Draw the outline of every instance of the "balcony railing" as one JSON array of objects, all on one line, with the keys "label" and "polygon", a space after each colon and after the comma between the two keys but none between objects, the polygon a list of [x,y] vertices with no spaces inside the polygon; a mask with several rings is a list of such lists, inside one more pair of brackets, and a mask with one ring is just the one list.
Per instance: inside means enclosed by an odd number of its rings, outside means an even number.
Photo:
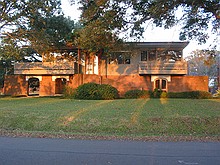
[{"label": "balcony railing", "polygon": [[30,63],[32,62],[28,62],[24,63],[15,63],[14,68],[14,74],[20,74],[33,75],[31,74],[39,75],[56,74],[73,74],[75,73],[74,66],[74,62],[36,62]]},{"label": "balcony railing", "polygon": [[183,75],[187,74],[187,62],[183,61],[170,62],[154,61],[145,62],[147,61],[142,61],[140,62],[139,63],[139,74],[179,74]]}]

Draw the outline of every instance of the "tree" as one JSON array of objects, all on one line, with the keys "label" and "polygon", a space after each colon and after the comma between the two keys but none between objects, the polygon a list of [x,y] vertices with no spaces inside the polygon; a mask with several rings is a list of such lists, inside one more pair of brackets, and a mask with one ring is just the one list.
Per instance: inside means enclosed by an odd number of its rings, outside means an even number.
[{"label": "tree", "polygon": [[177,24],[182,26],[179,36],[180,40],[188,40],[195,39],[201,43],[205,43],[208,37],[207,29],[211,26],[213,33],[217,34],[220,26],[220,20],[219,9],[220,7],[219,0],[153,0],[72,0],[72,2],[77,2],[81,4],[82,14],[81,20],[88,26],[96,27],[95,21],[99,21],[99,24],[106,25],[104,30],[119,34],[120,32],[129,31],[130,36],[134,36],[138,38],[142,36],[147,23],[151,21],[157,26],[166,28],[170,28]]},{"label": "tree", "polygon": [[61,3],[60,0],[46,0],[42,1],[30,0],[3,0],[5,1],[0,1],[0,16],[1,14],[0,21],[0,31],[2,32],[3,29],[9,29],[14,28],[18,26],[22,26],[27,25],[32,22],[33,23],[37,20],[43,18],[56,14],[60,12],[60,7]]},{"label": "tree", "polygon": [[1,47],[12,45],[14,45],[16,49],[12,49],[11,48],[11,52],[14,51],[16,55],[17,48],[21,48],[24,45],[34,48],[36,50],[42,51],[46,47],[47,49],[48,43],[48,38],[45,34],[45,26],[47,19],[59,14],[61,12],[60,5],[60,0],[47,0],[43,1],[29,0],[6,0],[0,2],[0,15],[1,13],[0,22],[0,33],[1,39],[0,41]]},{"label": "tree", "polygon": [[[191,53],[190,56],[186,57],[186,59],[188,63],[188,74],[191,75],[209,76],[210,81],[211,80],[215,80],[216,81],[219,76],[218,70],[220,57],[219,56],[220,52],[215,50],[196,50]],[[217,83],[216,84],[217,86]]]},{"label": "tree", "polygon": [[[41,53],[54,48],[59,48],[65,45],[72,40],[72,31],[76,23],[70,19],[65,17],[61,12],[60,5],[60,0],[47,0],[43,1],[29,0],[7,0],[3,1],[0,1],[0,37],[0,61],[1,75],[8,74],[12,73],[13,69],[13,63],[17,61],[41,61]],[[0,75],[0,79],[4,78]]]}]

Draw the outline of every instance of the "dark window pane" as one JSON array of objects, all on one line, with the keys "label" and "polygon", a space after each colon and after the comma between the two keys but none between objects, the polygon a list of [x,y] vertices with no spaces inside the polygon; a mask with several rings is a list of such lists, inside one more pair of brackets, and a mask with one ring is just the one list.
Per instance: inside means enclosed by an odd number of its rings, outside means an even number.
[{"label": "dark window pane", "polygon": [[155,83],[155,87],[156,89],[160,89],[160,80],[156,80]]},{"label": "dark window pane", "polygon": [[162,89],[166,89],[166,80],[162,80]]},{"label": "dark window pane", "polygon": [[149,50],[148,58],[149,56],[148,60],[151,61],[155,61],[156,59],[156,51],[155,50],[151,50],[150,52]]},{"label": "dark window pane", "polygon": [[147,61],[147,51],[142,51],[141,54],[141,61]]}]

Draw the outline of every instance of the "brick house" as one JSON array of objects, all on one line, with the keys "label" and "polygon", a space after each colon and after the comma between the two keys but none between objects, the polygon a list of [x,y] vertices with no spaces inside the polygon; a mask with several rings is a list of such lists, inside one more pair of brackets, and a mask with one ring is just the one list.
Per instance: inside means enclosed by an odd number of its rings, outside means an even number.
[{"label": "brick house", "polygon": [[[42,62],[34,63],[16,63],[14,66],[14,75],[6,76],[5,78],[4,93],[7,95],[28,95],[37,94],[41,96],[53,96],[58,94],[62,94],[64,86],[66,85],[72,88],[75,88],[84,83],[93,82],[103,84],[109,84],[117,88],[122,95],[127,91],[133,89],[151,90],[152,91],[156,88],[164,91],[171,92],[193,91],[197,90],[204,91],[208,91],[208,76],[187,76],[187,63],[183,58],[183,50],[188,44],[188,42],[134,42],[132,43],[126,43],[124,47],[119,50],[112,52],[107,56],[99,58],[97,55],[92,55],[85,58],[79,58],[79,53],[77,49],[65,49],[58,53],[43,55]],[[64,58],[66,53],[69,58]]]}]

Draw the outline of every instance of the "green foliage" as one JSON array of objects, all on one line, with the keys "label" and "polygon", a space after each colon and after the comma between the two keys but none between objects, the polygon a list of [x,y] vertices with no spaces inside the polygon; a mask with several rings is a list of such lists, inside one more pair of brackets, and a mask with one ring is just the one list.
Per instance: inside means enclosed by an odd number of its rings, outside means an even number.
[{"label": "green foliage", "polygon": [[163,91],[160,95],[160,98],[167,98],[168,97],[168,93]]},{"label": "green foliage", "polygon": [[189,92],[169,92],[168,94],[168,98],[182,98],[197,99],[208,99],[212,98],[212,97],[211,93],[204,91],[191,91]]},{"label": "green foliage", "polygon": [[86,83],[82,85],[81,85],[77,88],[75,92],[76,92],[74,96],[74,98],[78,99],[93,100],[97,100],[101,99],[101,96],[99,92],[98,91],[98,84],[92,83]]},{"label": "green foliage", "polygon": [[[182,26],[179,36],[180,40],[190,40],[195,39],[201,43],[205,43],[209,37],[207,31],[208,28],[211,27],[214,33],[218,34],[219,25],[219,4],[218,0],[208,1],[204,0],[198,1],[194,1],[188,0],[184,1],[170,0],[153,0],[149,1],[143,0],[136,1],[128,0],[113,0],[97,1],[93,1],[71,0],[73,2],[79,2],[82,6],[82,15],[81,19],[86,26],[90,26],[90,28],[88,29],[97,30],[101,24],[103,28],[102,31],[109,32],[110,31],[117,35],[121,32],[127,32],[127,37],[132,37],[139,38],[143,35],[144,29],[149,23],[150,19],[156,27],[163,27],[167,29],[172,27],[178,24]],[[182,11],[177,13],[177,9]],[[98,39],[94,41],[99,42]],[[88,36],[89,41],[90,36]],[[93,37],[90,38],[93,40]]]},{"label": "green foliage", "polygon": [[63,98],[73,98],[75,93],[75,89],[72,88],[66,85],[63,92]]},{"label": "green foliage", "polygon": [[137,90],[130,90],[125,93],[124,97],[127,99],[131,99],[146,98],[150,98],[151,93],[148,91],[144,90],[140,90],[136,89]]},{"label": "green foliage", "polygon": [[162,91],[156,88],[156,90],[155,88],[153,92],[152,93],[152,97],[155,98],[160,98],[160,97],[162,93]]},{"label": "green foliage", "polygon": [[191,53],[191,54],[185,58],[187,60],[188,64],[189,75],[197,75],[203,76],[205,75],[210,77],[208,78],[213,78],[218,76],[218,70],[217,72],[218,64],[219,56],[218,56],[220,52],[215,50],[196,50],[192,52]]},{"label": "green foliage", "polygon": [[119,97],[118,90],[110,85],[106,84],[102,84],[98,86],[98,90],[101,96],[101,99],[105,100],[109,100],[118,98]]},{"label": "green foliage", "polygon": [[106,84],[101,85],[94,83],[86,83],[84,84],[79,86],[76,90],[74,96],[75,99],[93,100],[105,100],[118,98],[118,93],[117,89],[109,85],[104,85]]}]

